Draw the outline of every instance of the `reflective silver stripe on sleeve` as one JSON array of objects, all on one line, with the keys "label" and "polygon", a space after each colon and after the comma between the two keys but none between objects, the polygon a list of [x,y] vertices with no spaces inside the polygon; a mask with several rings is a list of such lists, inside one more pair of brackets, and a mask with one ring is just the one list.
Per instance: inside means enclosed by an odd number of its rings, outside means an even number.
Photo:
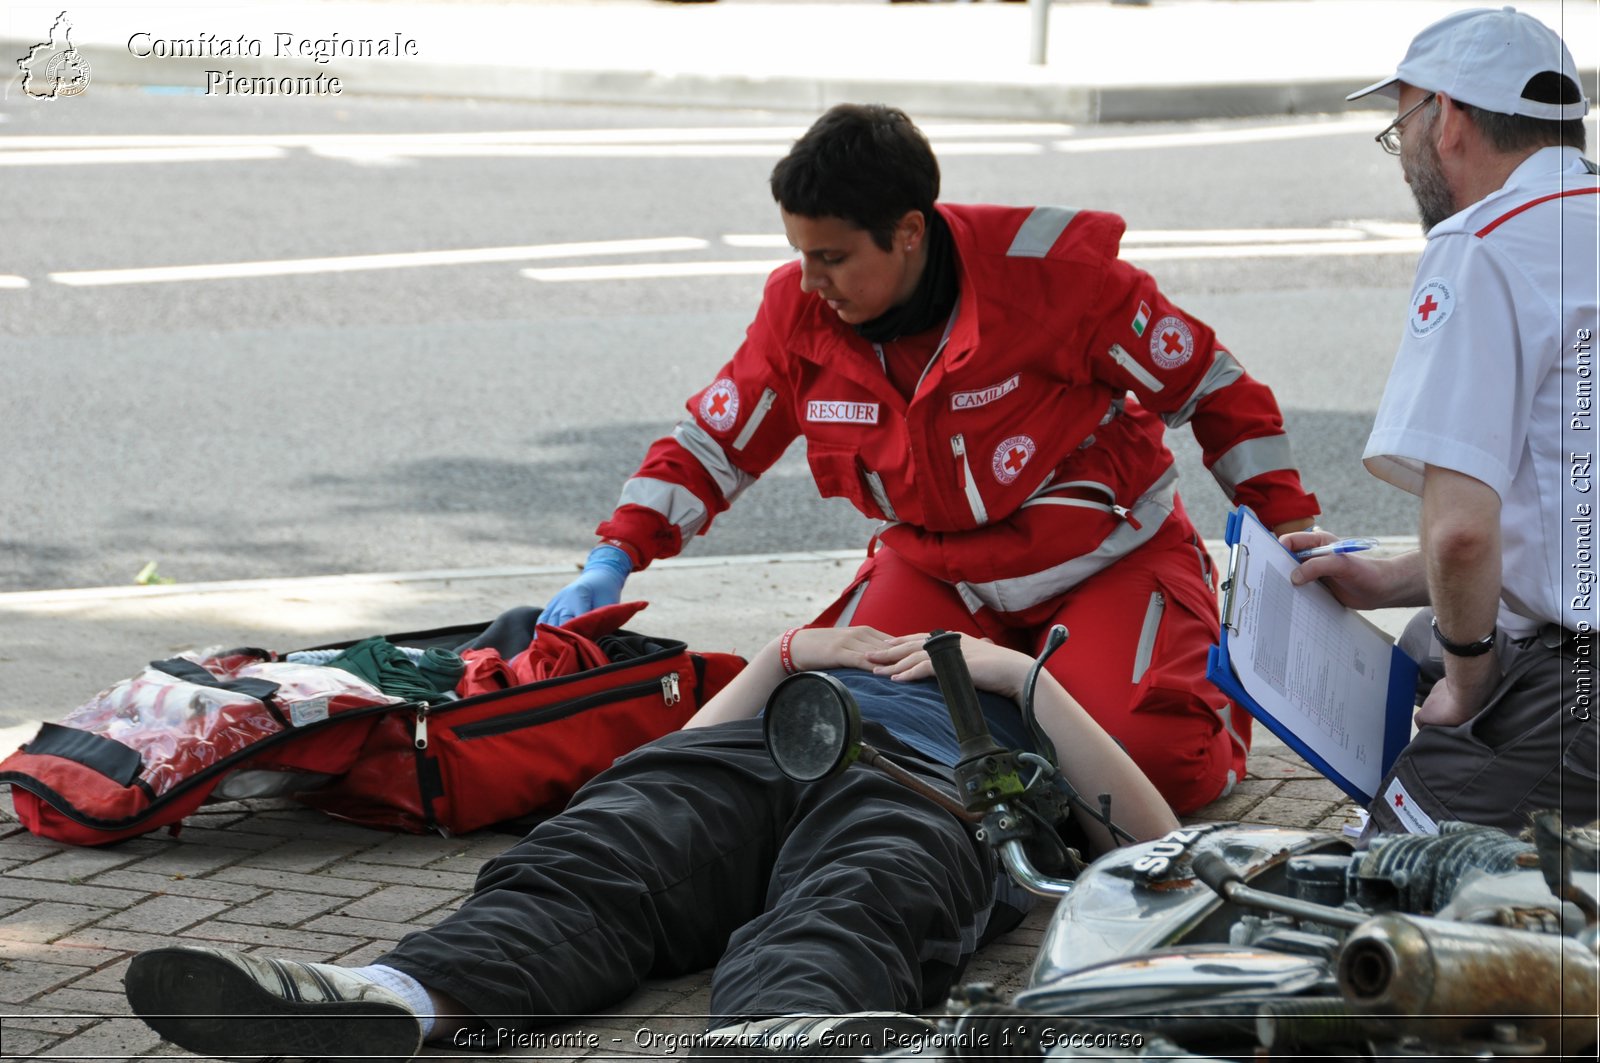
[{"label": "reflective silver stripe on sleeve", "polygon": [[1176,466],[1169,466],[1152,486],[1135,502],[1130,511],[1139,524],[1129,521],[1120,523],[1094,550],[1047,569],[1029,575],[984,583],[962,583],[957,588],[964,600],[974,600],[998,612],[1017,612],[1055,597],[1126,556],[1152,538],[1171,514],[1178,475]]},{"label": "reflective silver stripe on sleeve", "polygon": [[1021,226],[1007,252],[1007,256],[1042,258],[1046,256],[1077,213],[1076,209],[1057,207],[1036,207]]},{"label": "reflective silver stripe on sleeve", "polygon": [[1243,369],[1230,353],[1218,347],[1212,363],[1190,397],[1179,410],[1160,415],[1168,427],[1178,427],[1187,423],[1195,413],[1199,402],[1205,397],[1222,389],[1243,376]]},{"label": "reflective silver stripe on sleeve", "polygon": [[745,426],[733,442],[732,448],[737,451],[741,451],[746,447],[768,413],[774,404],[777,394],[772,388],[765,388],[762,393],[755,408]]},{"label": "reflective silver stripe on sleeve", "polygon": [[1118,344],[1113,344],[1108,353],[1110,358],[1134,377],[1152,393],[1161,392],[1165,384],[1156,378],[1127,351]]},{"label": "reflective silver stripe on sleeve", "polygon": [[705,469],[713,479],[726,500],[731,503],[754,482],[755,478],[732,465],[723,449],[710,435],[694,421],[683,421],[676,426],[673,433],[674,437]]},{"label": "reflective silver stripe on sleeve", "polygon": [[680,485],[652,478],[636,477],[625,482],[618,505],[639,505],[661,514],[669,523],[678,528],[681,538],[687,541],[705,525],[708,515],[706,508],[691,491]]},{"label": "reflective silver stripe on sleeve", "polygon": [[1247,440],[1236,445],[1223,454],[1211,467],[1212,475],[1230,499],[1235,495],[1238,485],[1256,476],[1272,471],[1294,469],[1290,443],[1287,435],[1280,434]]}]

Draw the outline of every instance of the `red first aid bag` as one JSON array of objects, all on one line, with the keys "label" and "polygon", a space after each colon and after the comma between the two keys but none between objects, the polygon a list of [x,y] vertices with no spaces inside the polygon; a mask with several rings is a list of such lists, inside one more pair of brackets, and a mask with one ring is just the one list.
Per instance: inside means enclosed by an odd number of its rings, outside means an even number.
[{"label": "red first aid bag", "polygon": [[[542,627],[529,649],[508,659],[471,649],[457,698],[403,698],[385,694],[369,681],[338,668],[290,662],[264,650],[244,649],[160,660],[104,691],[0,762],[0,783],[9,783],[18,819],[32,833],[78,844],[103,844],[176,824],[208,800],[289,795],[335,816],[378,828],[457,833],[559,809],[576,788],[623,753],[677,728],[745,663],[732,654],[690,652],[683,642],[640,635],[620,629],[642,602],[589,613],[562,628]],[[469,642],[489,625],[475,624],[388,637],[401,647],[455,647]]]}]

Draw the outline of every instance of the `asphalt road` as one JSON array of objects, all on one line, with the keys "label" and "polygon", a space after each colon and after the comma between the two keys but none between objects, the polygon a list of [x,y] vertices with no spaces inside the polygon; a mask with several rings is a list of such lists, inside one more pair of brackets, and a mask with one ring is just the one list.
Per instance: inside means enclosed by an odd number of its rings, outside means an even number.
[{"label": "asphalt road", "polygon": [[[578,561],[649,440],[665,431],[738,343],[760,294],[760,264],[788,256],[764,177],[805,121],[793,115],[369,99],[211,98],[96,86],[91,97],[30,106],[14,98],[0,108],[0,591],[126,583],[150,560],[167,576],[187,581]],[[1245,365],[1277,389],[1307,481],[1322,499],[1326,524],[1349,534],[1413,534],[1414,502],[1364,474],[1358,460],[1405,311],[1418,229],[1397,165],[1370,141],[1380,123],[1369,117],[1087,129],[927,124],[943,163],[945,199],[1100,207],[1129,219],[1128,256],[1155,273],[1173,299],[1212,324]],[[818,501],[797,447],[691,550],[718,553],[860,546],[871,526],[843,505]],[[1226,505],[1183,433],[1176,437],[1190,510],[1206,535],[1220,535]],[[596,278],[594,269],[659,272],[666,263],[685,275]],[[452,251],[456,258],[358,259]]]}]

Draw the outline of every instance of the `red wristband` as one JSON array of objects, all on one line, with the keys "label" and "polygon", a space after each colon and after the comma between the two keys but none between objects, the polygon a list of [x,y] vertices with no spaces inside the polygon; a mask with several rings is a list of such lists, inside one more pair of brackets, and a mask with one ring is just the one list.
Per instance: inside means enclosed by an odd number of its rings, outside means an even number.
[{"label": "red wristband", "polygon": [[795,674],[798,670],[791,653],[791,644],[794,637],[803,628],[797,627],[785,631],[780,638],[779,645],[780,662],[786,674]]}]

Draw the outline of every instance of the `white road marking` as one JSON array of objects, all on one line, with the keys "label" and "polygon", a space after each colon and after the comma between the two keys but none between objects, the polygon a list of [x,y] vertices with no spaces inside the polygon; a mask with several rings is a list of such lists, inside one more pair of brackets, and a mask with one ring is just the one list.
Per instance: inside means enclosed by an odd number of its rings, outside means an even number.
[{"label": "white road marking", "polygon": [[[106,135],[21,136],[0,138],[0,152],[27,149],[142,148],[185,147],[260,146],[315,148],[351,146],[399,148],[447,144],[673,144],[739,142],[791,142],[805,133],[805,126],[781,127],[729,127],[492,131],[396,134],[340,134]],[[1075,132],[1074,126],[1055,123],[929,124],[919,127],[932,139],[975,139],[999,137],[1060,136]]]},{"label": "white road marking", "polygon": [[[363,165],[383,165],[410,158],[739,158],[781,156],[806,129],[799,126],[640,129],[534,130],[396,134],[126,135],[28,136],[0,138],[0,165],[21,166],[153,162],[250,161],[285,158],[289,149],[304,149],[316,155]],[[1167,149],[1371,133],[1383,128],[1384,115],[1250,127],[1195,130],[1171,133],[1055,139],[1078,131],[1073,126],[1056,123],[938,123],[922,126],[939,154],[954,156],[1038,155],[1047,150],[1074,153]],[[1036,136],[1037,143],[1018,139]]]},{"label": "white road marking", "polygon": [[[656,238],[569,243],[104,270],[51,272],[47,277],[55,283],[76,287],[230,279],[623,255],[648,255],[707,250],[711,241],[687,237]],[[1419,253],[1426,243],[1415,223],[1359,221],[1328,228],[1134,230],[1124,235],[1124,256],[1137,262],[1300,257],[1346,257]],[[651,262],[598,266],[535,267],[520,271],[528,279],[544,282],[635,280],[767,274],[793,258],[776,259]],[[720,241],[728,247],[753,250],[790,250],[783,234],[724,234]],[[30,283],[21,276],[0,275],[0,288],[26,288]]]},{"label": "white road marking", "polygon": [[548,282],[652,279],[665,278],[744,275],[755,274],[765,275],[793,260],[791,259],[769,260],[714,261],[581,267],[533,268],[521,270],[522,275],[532,280]]},{"label": "white road marking", "polygon": [[123,148],[56,150],[0,150],[0,166],[42,166],[150,163],[174,163],[255,161],[280,159],[286,156],[284,149],[268,146],[213,146],[215,147]]},{"label": "white road marking", "polygon": [[89,286],[239,278],[488,263],[602,255],[620,255],[703,250],[710,244],[699,238],[671,237],[666,238],[465,249],[460,250],[348,256],[128,269],[56,272],[49,274],[51,281],[72,286]]},{"label": "white road marking", "polygon": [[[1210,245],[1250,245],[1265,244],[1364,241],[1373,236],[1396,238],[1421,235],[1416,224],[1363,222],[1344,227],[1168,230],[1131,230],[1125,233],[1121,242],[1123,246]],[[781,234],[725,234],[720,238],[726,246],[753,249],[788,249],[787,237]]]},{"label": "white road marking", "polygon": [[1390,120],[1380,115],[1324,121],[1309,120],[1297,124],[1190,131],[1177,133],[1132,135],[1123,137],[1092,137],[1057,141],[1052,145],[1057,152],[1078,153],[1194,147],[1228,144],[1251,143],[1380,132]]},{"label": "white road marking", "polygon": [[1420,254],[1425,245],[1425,239],[1419,237],[1412,239],[1370,240],[1347,242],[1333,242],[1172,247],[1147,247],[1130,249],[1123,257],[1136,262],[1166,261],[1188,259],[1235,259],[1301,257],[1350,257],[1370,255]]},{"label": "white road marking", "polygon": [[29,287],[30,283],[26,278],[14,275],[0,275],[0,289],[24,289]]}]

